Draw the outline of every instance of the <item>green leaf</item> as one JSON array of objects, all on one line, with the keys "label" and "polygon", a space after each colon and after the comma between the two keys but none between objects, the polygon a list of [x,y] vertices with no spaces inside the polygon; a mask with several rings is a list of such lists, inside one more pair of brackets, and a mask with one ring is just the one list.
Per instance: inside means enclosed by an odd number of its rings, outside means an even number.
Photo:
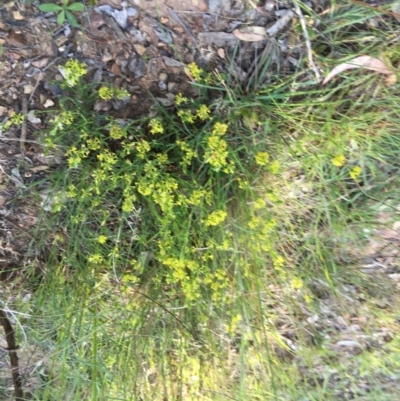
[{"label": "green leaf", "polygon": [[57,22],[60,26],[61,25],[64,23],[65,19],[65,13],[63,9],[58,15],[57,18]]},{"label": "green leaf", "polygon": [[41,11],[46,12],[55,12],[59,11],[63,9],[61,6],[51,3],[47,4],[43,4],[38,7]]},{"label": "green leaf", "polygon": [[78,2],[74,3],[73,3],[68,6],[67,9],[73,11],[83,11],[84,9],[84,5],[81,3],[76,3]]},{"label": "green leaf", "polygon": [[70,0],[63,0],[62,2],[64,6],[67,6],[69,1]]},{"label": "green leaf", "polygon": [[66,16],[68,21],[72,26],[77,27],[78,25],[77,19],[75,17],[70,11],[66,10],[65,13],[66,11]]}]

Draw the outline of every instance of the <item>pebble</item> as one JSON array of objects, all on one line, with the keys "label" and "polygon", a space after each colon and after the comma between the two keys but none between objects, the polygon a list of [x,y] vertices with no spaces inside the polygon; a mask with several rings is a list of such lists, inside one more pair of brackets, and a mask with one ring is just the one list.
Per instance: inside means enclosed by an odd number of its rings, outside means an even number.
[{"label": "pebble", "polygon": [[112,60],[113,58],[113,57],[110,53],[106,52],[104,52],[102,57],[102,61],[106,63],[107,62]]},{"label": "pebble", "polygon": [[2,116],[6,114],[7,110],[7,108],[3,106],[0,106],[0,116]]},{"label": "pebble", "polygon": [[34,88],[34,86],[29,84],[23,86],[24,94],[31,94],[33,92]]},{"label": "pebble", "polygon": [[159,74],[159,80],[162,81],[166,81],[168,77],[168,75],[164,72],[163,72]]},{"label": "pebble", "polygon": [[167,86],[165,82],[163,81],[159,81],[159,82],[158,86],[160,90],[165,91],[167,88]]},{"label": "pebble", "polygon": [[24,20],[24,18],[19,11],[13,11],[13,18],[18,21]]},{"label": "pebble", "polygon": [[171,92],[175,89],[176,85],[176,83],[174,82],[169,82],[167,85],[168,91]]},{"label": "pebble", "polygon": [[111,68],[111,72],[115,75],[121,75],[121,70],[117,64],[115,63],[114,63]]},{"label": "pebble", "polygon": [[134,44],[134,47],[137,53],[141,56],[145,53],[147,49],[146,48],[145,46],[138,44]]},{"label": "pebble", "polygon": [[44,103],[44,105],[43,103],[44,108],[48,108],[54,106],[55,104],[51,99],[47,99]]}]

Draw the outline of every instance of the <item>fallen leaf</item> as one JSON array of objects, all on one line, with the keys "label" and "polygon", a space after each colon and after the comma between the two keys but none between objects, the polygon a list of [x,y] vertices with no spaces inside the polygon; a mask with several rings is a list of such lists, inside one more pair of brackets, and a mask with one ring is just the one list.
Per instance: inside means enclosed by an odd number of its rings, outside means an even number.
[{"label": "fallen leaf", "polygon": [[8,45],[15,47],[21,47],[25,46],[25,38],[23,34],[21,33],[17,33],[13,30],[11,28],[8,32],[8,35],[5,40]]},{"label": "fallen leaf", "polygon": [[32,64],[35,68],[36,67],[40,69],[44,68],[49,62],[49,58],[45,57],[38,60],[32,61],[31,65]]},{"label": "fallen leaf", "polygon": [[394,75],[393,71],[388,67],[380,60],[376,58],[369,56],[361,56],[355,58],[348,62],[340,64],[333,69],[327,76],[322,83],[324,85],[337,75],[347,70],[359,68],[364,68],[376,72],[388,75],[388,79],[392,82]]},{"label": "fallen leaf", "polygon": [[257,26],[245,26],[247,27],[243,27],[233,30],[232,34],[236,36],[239,40],[253,42],[265,40],[267,37],[266,29],[265,27]]},{"label": "fallen leaf", "polygon": [[220,58],[225,59],[225,50],[222,48],[218,48],[217,53]]}]

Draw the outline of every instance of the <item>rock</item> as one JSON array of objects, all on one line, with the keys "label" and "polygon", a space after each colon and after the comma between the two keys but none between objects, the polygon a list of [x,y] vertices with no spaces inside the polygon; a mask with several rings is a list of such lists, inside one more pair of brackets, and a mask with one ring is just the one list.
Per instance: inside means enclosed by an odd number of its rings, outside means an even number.
[{"label": "rock", "polygon": [[3,106],[0,106],[0,116],[2,116],[6,114],[7,110],[7,108]]},{"label": "rock", "polygon": [[349,350],[350,351],[355,354],[358,354],[362,352],[363,351],[363,347],[362,346],[359,342],[352,340],[339,340],[335,345],[339,350],[344,348]]},{"label": "rock", "polygon": [[113,8],[108,5],[100,5],[102,6],[95,7],[95,11],[99,12],[103,12],[115,19],[115,21],[122,27],[120,28],[126,29],[127,25],[127,18],[136,16],[137,12],[136,8],[131,7],[127,7],[127,9],[125,5],[122,10],[118,10]]},{"label": "rock", "polygon": [[166,56],[163,56],[162,58],[166,66],[171,67],[183,67],[183,63],[180,62],[176,60]]},{"label": "rock", "polygon": [[129,104],[130,100],[130,96],[123,99],[118,99],[114,101],[113,102],[113,106],[114,110],[120,110]]},{"label": "rock", "polygon": [[133,73],[135,78],[139,78],[144,75],[143,73],[145,66],[144,62],[135,54],[134,53],[128,63],[128,70],[132,73]]},{"label": "rock", "polygon": [[31,110],[27,115],[27,119],[30,123],[34,124],[38,124],[41,123],[41,119],[37,118],[35,115],[35,110]]},{"label": "rock", "polygon": [[115,75],[121,75],[121,70],[117,64],[115,63],[113,63],[113,64],[110,71]]},{"label": "rock", "polygon": [[172,105],[174,104],[173,100],[171,101],[170,99],[166,98],[164,98],[156,97],[156,100],[162,104],[167,107]]},{"label": "rock", "polygon": [[171,92],[175,89],[176,85],[176,83],[174,82],[168,82],[167,87],[168,91]]},{"label": "rock", "polygon": [[24,94],[31,94],[33,92],[34,88],[34,86],[29,84],[23,86]]},{"label": "rock", "polygon": [[147,35],[147,33],[143,33],[139,30],[134,28],[131,28],[129,31],[129,32],[137,41],[142,43],[145,42]]},{"label": "rock", "polygon": [[24,20],[24,18],[18,10],[17,11],[13,11],[12,14],[13,14],[13,18],[18,21]]},{"label": "rock", "polygon": [[160,81],[158,84],[159,89],[163,91],[165,91],[167,88],[167,86],[165,82],[164,81]]},{"label": "rock", "polygon": [[163,29],[157,26],[154,26],[152,27],[154,32],[160,41],[165,43],[169,45],[173,42],[171,33],[164,28]]},{"label": "rock", "polygon": [[232,46],[236,45],[239,41],[239,39],[234,35],[229,33],[223,32],[200,32],[198,35],[200,41],[205,45],[214,45],[217,47]]},{"label": "rock", "polygon": [[106,51],[105,51],[102,56],[102,62],[107,63],[109,61],[113,60],[113,56]]},{"label": "rock", "polygon": [[94,73],[93,80],[91,81],[96,82],[101,82],[102,78],[102,71],[100,70],[96,70],[95,75]]},{"label": "rock", "polygon": [[168,77],[168,76],[165,72],[161,72],[159,75],[159,80],[162,81],[166,81]]},{"label": "rock", "polygon": [[53,106],[56,104],[50,99],[46,99],[46,100],[43,105],[44,108],[48,108]]},{"label": "rock", "polygon": [[94,110],[98,112],[101,111],[107,111],[111,110],[112,106],[110,102],[103,100],[97,100],[94,105]]},{"label": "rock", "polygon": [[134,44],[134,47],[137,53],[141,56],[146,52],[146,47],[140,44]]}]

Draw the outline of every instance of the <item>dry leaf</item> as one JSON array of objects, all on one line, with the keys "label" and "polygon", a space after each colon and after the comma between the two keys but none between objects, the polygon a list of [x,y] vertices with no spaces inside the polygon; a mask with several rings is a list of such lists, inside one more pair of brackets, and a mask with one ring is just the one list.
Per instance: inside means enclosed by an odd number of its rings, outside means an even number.
[{"label": "dry leaf", "polygon": [[253,42],[260,41],[267,39],[266,29],[265,27],[257,26],[245,26],[247,27],[242,27],[234,30],[232,33],[234,35],[240,40]]},{"label": "dry leaf", "polygon": [[225,50],[222,48],[218,48],[217,53],[220,58],[225,59]]},{"label": "dry leaf", "polygon": [[340,64],[333,69],[327,76],[324,80],[322,84],[324,85],[337,75],[347,70],[359,68],[364,68],[376,72],[388,75],[388,80],[392,81],[394,74],[392,70],[388,67],[380,60],[376,58],[369,56],[361,56],[355,58],[348,62]]}]

